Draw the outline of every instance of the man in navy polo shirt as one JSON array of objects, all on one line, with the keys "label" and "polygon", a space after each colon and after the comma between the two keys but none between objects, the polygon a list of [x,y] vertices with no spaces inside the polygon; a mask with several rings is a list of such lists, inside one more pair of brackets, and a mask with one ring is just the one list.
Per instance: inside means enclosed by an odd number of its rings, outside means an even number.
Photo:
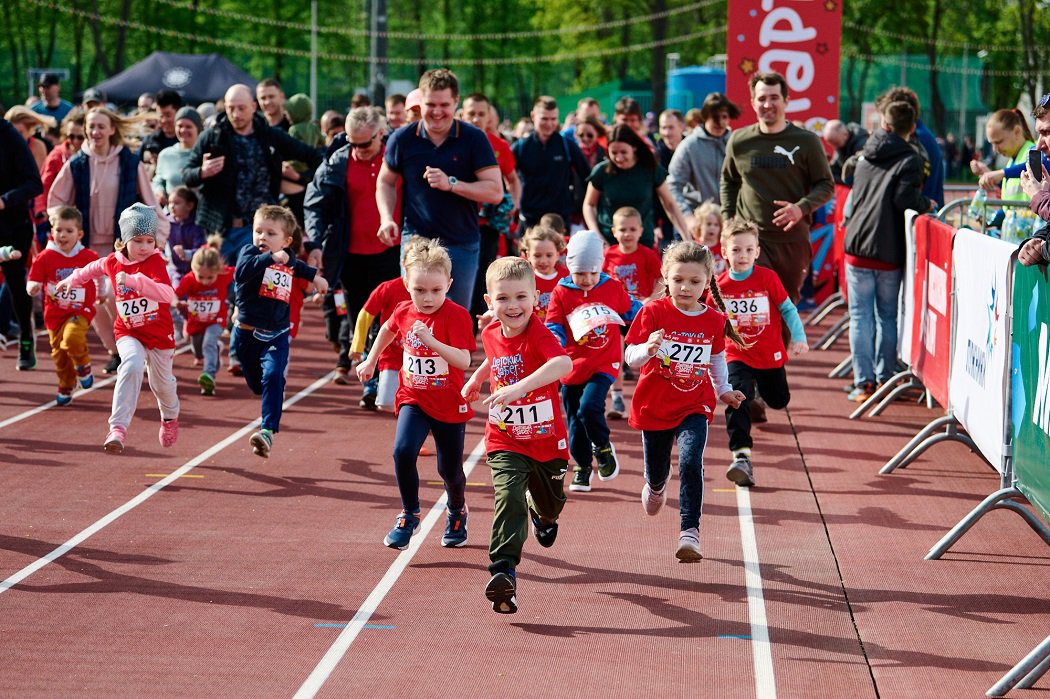
[{"label": "man in navy polo shirt", "polygon": [[[378,236],[382,242],[392,246],[400,240],[403,248],[412,235],[440,239],[447,247],[452,263],[453,282],[447,297],[465,308],[469,308],[478,264],[480,244],[479,205],[485,203],[498,204],[503,198],[502,180],[493,150],[484,132],[454,117],[459,97],[457,77],[446,68],[427,71],[420,79],[419,88],[422,94],[422,119],[396,130],[389,138],[376,192],[380,221]],[[402,188],[403,223],[394,219],[399,181]]]},{"label": "man in navy polo shirt", "polygon": [[573,139],[565,137],[558,132],[559,118],[557,103],[551,96],[541,96],[536,99],[531,115],[535,131],[526,138],[515,143],[512,148],[523,185],[520,203],[520,214],[528,228],[537,224],[544,214],[557,213],[568,225],[577,206],[572,186],[583,188],[592,168]]}]

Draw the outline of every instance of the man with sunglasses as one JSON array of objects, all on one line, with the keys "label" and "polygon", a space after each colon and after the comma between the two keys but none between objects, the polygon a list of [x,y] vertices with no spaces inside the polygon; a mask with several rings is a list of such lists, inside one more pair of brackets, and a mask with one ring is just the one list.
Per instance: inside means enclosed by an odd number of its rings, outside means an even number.
[{"label": "man with sunglasses", "polygon": [[[1031,198],[1030,209],[1045,221],[1050,221],[1050,175],[1044,165],[1037,180],[1028,168],[1020,174],[1022,190]],[[1026,266],[1039,264],[1046,265],[1050,262],[1050,225],[1046,225],[1021,244],[1018,254],[1019,261]],[[1037,136],[1036,147],[1045,157],[1050,156],[1050,92],[1043,95],[1033,111]]]},{"label": "man with sunglasses", "polygon": [[[321,164],[307,188],[304,203],[305,230],[309,240],[322,246],[321,270],[333,290],[341,286],[345,309],[337,302],[340,292],[336,290],[326,304],[327,331],[329,338],[340,346],[336,378],[337,383],[347,382],[350,363],[349,354],[352,326],[371,291],[383,282],[397,277],[400,273],[398,247],[378,239],[376,232],[380,226],[380,216],[376,200],[376,189],[386,150],[383,139],[384,123],[381,112],[376,107],[359,107],[350,110],[345,123],[347,143],[335,151]],[[394,215],[397,221],[401,216],[401,188],[398,184]]]}]

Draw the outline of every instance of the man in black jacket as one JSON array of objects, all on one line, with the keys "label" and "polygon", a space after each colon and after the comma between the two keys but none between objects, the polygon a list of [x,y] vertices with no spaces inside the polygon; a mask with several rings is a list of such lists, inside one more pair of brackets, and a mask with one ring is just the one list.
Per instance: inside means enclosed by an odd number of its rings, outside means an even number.
[{"label": "man in black jacket", "polygon": [[908,142],[916,124],[916,114],[910,104],[900,101],[887,104],[882,115],[883,129],[876,131],[866,143],[855,170],[852,193],[852,210],[846,222],[845,250],[850,320],[850,346],[853,358],[854,388],[850,395],[851,400],[863,402],[874,392],[876,383],[884,382],[894,373],[896,362],[898,300],[905,257],[905,210],[912,209],[922,212],[933,210],[936,204],[921,193],[924,164],[923,158]]},{"label": "man in black jacket", "polygon": [[252,220],[255,211],[262,205],[276,203],[279,197],[283,162],[294,160],[305,162],[309,169],[300,174],[302,184],[309,183],[322,158],[317,150],[293,138],[280,129],[269,126],[264,118],[256,112],[256,106],[251,91],[247,86],[239,84],[229,88],[224,98],[226,113],[219,116],[214,127],[204,131],[194,147],[182,174],[187,187],[200,188],[196,222],[210,232],[219,232],[224,234],[223,254],[231,265],[236,263],[236,252],[250,241]]}]

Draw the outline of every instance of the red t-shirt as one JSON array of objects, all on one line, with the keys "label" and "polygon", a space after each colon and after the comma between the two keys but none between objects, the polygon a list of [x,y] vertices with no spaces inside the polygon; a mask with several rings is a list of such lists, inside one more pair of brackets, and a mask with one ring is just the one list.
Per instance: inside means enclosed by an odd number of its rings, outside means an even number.
[{"label": "red t-shirt", "polygon": [[716,277],[728,269],[728,263],[722,255],[721,248],[721,244],[720,242],[715,245],[708,248],[711,252],[714,266],[714,272]]},{"label": "red t-shirt", "polygon": [[638,300],[644,300],[652,295],[656,283],[662,276],[660,255],[650,248],[639,245],[633,253],[624,253],[617,244],[606,249],[602,271],[621,282],[631,297]]},{"label": "red t-shirt", "polygon": [[617,327],[622,321],[621,316],[631,309],[631,299],[620,282],[614,279],[607,279],[586,293],[576,287],[559,283],[552,293],[547,312],[546,322],[562,325],[567,338],[567,352],[573,361],[573,371],[562,379],[562,383],[572,385],[584,383],[597,373],[604,373],[615,379],[619,373],[621,362],[620,333]]},{"label": "red t-shirt", "polygon": [[778,307],[788,296],[777,274],[770,269],[755,265],[748,279],[734,282],[728,271],[716,278],[731,322],[745,342],[754,345],[748,349],[742,349],[732,342],[726,344],[727,361],[740,361],[755,369],[770,369],[782,367],[788,359],[783,340],[781,315]]},{"label": "red t-shirt", "polygon": [[[348,160],[346,181],[348,214],[350,225],[348,252],[352,254],[371,255],[384,252],[389,247],[380,241],[376,234],[380,225],[380,218],[376,202],[376,191],[378,175],[383,162],[385,150],[385,145],[375,157],[367,161],[358,160],[354,148]],[[398,195],[394,213],[394,221],[401,221],[401,187],[399,183],[397,190]]]},{"label": "red t-shirt", "polygon": [[226,267],[214,283],[208,286],[200,284],[192,270],[182,277],[175,291],[177,298],[186,300],[187,308],[186,335],[196,335],[203,333],[210,325],[224,325],[228,315],[227,298],[229,286],[233,283],[234,268]]},{"label": "red t-shirt", "polygon": [[410,329],[416,321],[420,320],[429,327],[436,339],[452,347],[472,352],[477,348],[469,311],[447,299],[434,314],[427,315],[419,312],[411,301],[400,303],[384,326],[402,339],[403,353],[399,386],[395,398],[395,410],[406,404],[415,404],[432,418],[449,423],[467,422],[472,416],[473,412],[461,395],[465,372],[452,367],[434,351],[425,346]]},{"label": "red t-shirt", "polygon": [[725,315],[709,305],[700,315],[690,316],[678,309],[667,296],[645,304],[632,324],[626,339],[629,345],[645,344],[656,329],[664,330],[665,336],[659,352],[643,365],[630,408],[629,424],[639,430],[663,430],[676,428],[690,414],[701,413],[711,418],[717,404],[709,372],[711,357],[725,350]]},{"label": "red t-shirt", "polygon": [[72,288],[60,295],[56,295],[55,284],[69,276],[77,269],[85,266],[99,257],[91,248],[84,248],[70,258],[56,250],[47,249],[36,257],[29,272],[28,279],[44,285],[44,324],[48,330],[56,331],[72,316],[83,316],[90,322],[95,315],[96,284],[92,281],[82,286]]},{"label": "red t-shirt", "polygon": [[486,131],[485,133],[492,147],[501,175],[505,177],[516,170],[516,160],[509,144],[503,138],[496,134]]},{"label": "red t-shirt", "polygon": [[[552,382],[505,406],[497,406],[490,409],[487,420],[485,436],[487,452],[510,451],[540,461],[568,459],[566,425],[562,415],[557,382]],[[566,354],[554,334],[533,314],[524,332],[512,338],[503,337],[501,323],[492,323],[482,331],[482,343],[490,365],[490,386],[492,391],[519,382],[537,370],[552,358]]]},{"label": "red t-shirt", "polygon": [[296,276],[293,280],[293,289],[290,301],[290,337],[294,339],[300,330],[301,313],[307,294],[308,287],[314,282]]},{"label": "red t-shirt", "polygon": [[[363,310],[383,323],[391,316],[398,305],[406,301],[410,301],[410,295],[403,279],[399,277],[382,283],[374,289],[363,306]],[[380,356],[377,365],[379,371],[401,368],[403,363],[403,348],[401,336],[397,335]]]},{"label": "red t-shirt", "polygon": [[541,322],[546,322],[547,310],[553,290],[562,278],[569,276],[568,270],[560,265],[556,265],[554,275],[548,279],[541,277],[539,273],[535,273],[535,279],[537,291],[537,301],[535,307],[535,313],[539,318]]},{"label": "red t-shirt", "polygon": [[114,333],[117,340],[126,336],[137,338],[147,349],[175,349],[174,328],[169,304],[144,297],[139,291],[116,284],[116,274],[123,271],[128,275],[139,273],[159,283],[171,285],[164,257],[158,252],[137,263],[125,264],[117,257],[118,253],[112,253],[105,260],[106,273],[116,293],[117,316],[114,322]]}]

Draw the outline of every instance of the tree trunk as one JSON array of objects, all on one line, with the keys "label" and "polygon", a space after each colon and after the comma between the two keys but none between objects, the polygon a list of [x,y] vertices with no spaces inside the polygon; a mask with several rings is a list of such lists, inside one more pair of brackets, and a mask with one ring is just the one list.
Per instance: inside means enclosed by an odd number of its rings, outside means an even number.
[{"label": "tree trunk", "polygon": [[[664,109],[666,98],[666,47],[659,43],[651,50],[652,111],[657,114]],[[667,37],[668,17],[661,17],[651,21],[652,37],[653,42],[661,42]],[[651,0],[651,10],[654,14],[667,10],[667,0]]]},{"label": "tree trunk", "polygon": [[1037,104],[1040,97],[1036,92],[1038,80],[1040,62],[1034,34],[1034,26],[1035,20],[1034,13],[1036,4],[1035,0],[1020,0],[1019,5],[1020,24],[1024,62],[1024,73],[1023,80],[1026,92],[1031,98],[1033,104]]},{"label": "tree trunk", "polygon": [[127,28],[126,23],[129,18],[131,10],[131,0],[123,0],[121,11],[121,18],[122,22],[115,27],[112,31],[116,31],[116,40],[114,48],[114,73],[118,73],[124,70],[126,61],[126,50]]},{"label": "tree trunk", "polygon": [[939,36],[940,25],[943,18],[944,8],[942,0],[934,0],[933,4],[929,38],[926,50],[928,60],[931,103],[933,125],[935,133],[944,133],[946,112],[940,92],[938,81],[939,72],[937,68],[937,48],[936,43]]},{"label": "tree trunk", "polygon": [[[11,94],[15,96],[20,95],[22,90],[21,85],[21,74],[18,50],[13,32],[3,32],[9,45],[11,56]],[[11,18],[11,4],[12,0],[0,0],[2,4],[5,24],[8,26],[13,26]]]},{"label": "tree trunk", "polygon": [[[630,54],[624,52],[618,61],[617,76],[619,80],[623,81],[627,79],[629,70],[629,64]],[[625,46],[629,45],[630,41],[631,25],[625,23],[621,28],[620,37],[620,45]],[[627,9],[623,12],[627,15]]]},{"label": "tree trunk", "polygon": [[103,46],[100,28],[100,23],[97,17],[100,13],[99,3],[98,0],[92,0],[92,13],[97,16],[90,19],[90,23],[95,49],[95,59],[92,66],[99,66],[106,75],[112,75],[115,71],[111,70],[111,65],[107,59],[107,54]]}]

